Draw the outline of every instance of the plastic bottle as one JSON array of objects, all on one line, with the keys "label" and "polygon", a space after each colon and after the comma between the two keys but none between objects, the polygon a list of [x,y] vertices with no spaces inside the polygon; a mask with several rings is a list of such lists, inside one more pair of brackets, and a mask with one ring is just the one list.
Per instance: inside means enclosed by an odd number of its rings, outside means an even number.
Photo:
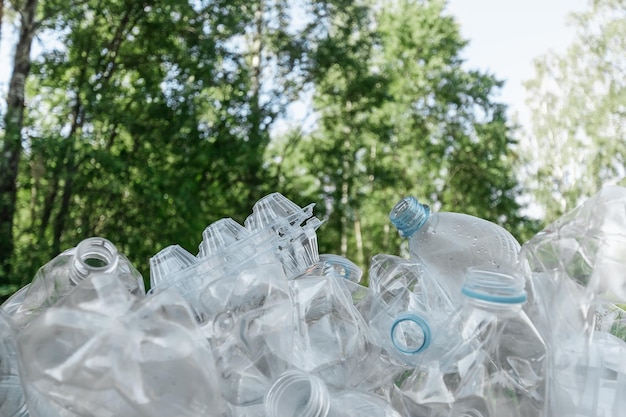
[{"label": "plastic bottle", "polygon": [[[532,319],[541,324],[539,328],[551,344],[561,343],[571,337],[576,341],[588,343],[592,336],[594,323],[598,318],[596,313],[598,305],[609,303],[626,303],[626,213],[626,187],[608,186],[582,204],[559,218],[524,244],[520,253],[521,262],[530,272],[529,302],[525,308]],[[584,332],[585,338],[579,336]]]},{"label": "plastic bottle", "polygon": [[[463,307],[458,313],[460,325],[459,332],[463,339],[463,343],[447,351],[442,352],[441,366],[425,370],[415,370],[416,374],[406,380],[402,386],[408,397],[418,398],[426,406],[428,397],[433,400],[433,408],[443,407],[447,403],[453,416],[494,417],[500,416],[521,417],[540,416],[544,408],[547,368],[547,350],[544,342],[522,308],[526,300],[525,279],[513,272],[483,268],[468,268],[462,292],[465,299]],[[421,393],[422,388],[428,390],[428,396]],[[412,384],[432,381],[416,387]]]},{"label": "plastic bottle", "polygon": [[409,239],[409,249],[412,256],[421,259],[434,276],[442,282],[454,300],[460,301],[464,274],[466,269],[473,266],[488,265],[496,267],[512,267],[516,265],[520,246],[516,239],[504,228],[492,222],[467,214],[448,212],[431,213],[429,206],[419,203],[415,197],[407,197],[396,203],[389,216],[391,221],[398,230],[400,235]]},{"label": "plastic bottle", "polygon": [[138,297],[129,293],[120,281],[112,274],[93,274],[82,281],[55,305],[45,310],[20,332],[17,338],[21,376],[26,392],[28,406],[33,416],[88,416],[99,417],[122,416],[222,416],[223,404],[219,391],[219,383],[212,353],[193,318],[187,304],[174,291],[164,291],[149,297]]},{"label": "plastic bottle", "polygon": [[129,293],[137,295],[145,295],[145,289],[143,279],[141,275],[123,254],[119,253],[114,244],[102,237],[92,237],[82,241],[74,248],[66,250],[39,269],[31,283],[24,287],[10,298],[3,305],[3,309],[9,312],[19,328],[24,327],[29,321],[61,299],[81,282],[93,274],[110,274],[115,276],[127,289]]},{"label": "plastic bottle", "polygon": [[310,204],[302,208],[281,194],[276,192],[259,199],[254,205],[252,214],[245,219],[244,226],[254,234],[263,231],[270,232],[272,236],[271,245],[274,252],[283,265],[288,279],[292,279],[301,274],[309,267],[319,261],[319,255],[316,231],[322,223],[319,219],[313,216],[312,211],[315,204]]},{"label": "plastic bottle", "polygon": [[[150,289],[153,293],[168,288],[172,288],[185,298],[195,312],[200,321],[206,316],[205,307],[201,298],[203,292],[215,281],[225,277],[235,276],[245,270],[253,268],[257,265],[276,263],[277,259],[273,252],[270,232],[252,233],[231,218],[223,218],[207,226],[203,232],[203,239],[199,246],[199,254],[194,260],[189,253],[178,247],[167,247],[152,257],[151,262],[151,275],[163,277]],[[169,273],[164,273],[163,268],[168,268]]]},{"label": "plastic bottle", "polygon": [[387,375],[377,373],[380,365],[377,361],[380,352],[366,323],[355,305],[350,288],[346,284],[355,284],[336,274],[334,268],[326,271],[329,275],[300,277],[289,282],[295,298],[296,320],[299,325],[294,342],[294,365],[323,379],[328,384],[369,390],[388,382]]},{"label": "plastic bottle", "polygon": [[401,417],[390,404],[383,399],[367,392],[348,390],[337,390],[329,387],[320,379],[308,373],[295,369],[286,372],[277,379],[268,392],[265,398],[265,409],[267,417]]},{"label": "plastic bottle", "polygon": [[178,245],[170,245],[159,252],[149,259],[150,269],[150,287],[153,288],[172,280],[173,276],[182,271],[192,267],[198,262],[198,259]]},{"label": "plastic bottle", "polygon": [[379,343],[397,364],[411,368],[440,358],[442,352],[460,341],[452,322],[456,309],[446,292],[433,277],[423,263],[415,259],[411,260],[391,255],[379,254],[372,258],[370,269],[370,285],[373,295],[369,324]]},{"label": "plastic bottle", "polygon": [[8,314],[0,309],[0,415],[7,417],[28,417],[29,415],[18,369],[18,352],[15,339],[17,330]]},{"label": "plastic bottle", "polygon": [[220,387],[225,400],[236,406],[249,406],[261,403],[266,392],[272,382],[293,363],[296,324],[294,299],[280,262],[269,264],[262,264],[233,275],[228,275],[213,281],[200,292],[198,300],[201,304],[203,316],[198,318],[204,336],[209,342],[217,359],[216,364],[221,377]]}]

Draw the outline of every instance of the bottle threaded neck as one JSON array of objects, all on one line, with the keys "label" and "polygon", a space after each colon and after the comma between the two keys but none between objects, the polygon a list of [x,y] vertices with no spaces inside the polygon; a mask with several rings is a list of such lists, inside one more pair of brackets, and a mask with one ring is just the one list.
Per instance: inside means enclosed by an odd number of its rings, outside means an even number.
[{"label": "bottle threaded neck", "polygon": [[390,212],[389,217],[392,223],[403,237],[410,237],[423,226],[430,216],[430,207],[427,205],[419,203],[415,197],[410,196],[404,198],[397,203]]},{"label": "bottle threaded neck", "polygon": [[503,270],[487,267],[471,267],[467,269],[464,284],[462,288],[462,294],[468,298],[484,302],[503,305],[522,304],[526,302],[527,298],[527,294],[525,290],[525,280],[523,276],[511,270]]},{"label": "bottle threaded neck", "polygon": [[116,247],[109,240],[99,237],[91,237],[83,240],[77,245],[72,264],[72,271],[70,275],[71,279],[76,283],[81,281],[91,274],[96,273],[110,273],[117,269],[119,259],[119,255]]},{"label": "bottle threaded neck", "polygon": [[419,353],[426,349],[430,345],[431,339],[431,334],[430,327],[427,321],[418,314],[410,313],[405,313],[395,318],[390,330],[390,335],[393,346],[398,351],[403,354],[411,355]]},{"label": "bottle threaded neck", "polygon": [[284,373],[279,377],[268,391],[265,398],[265,409],[267,417],[325,417],[328,415],[330,406],[330,395],[327,388],[322,380],[314,376],[298,370],[291,370]]}]

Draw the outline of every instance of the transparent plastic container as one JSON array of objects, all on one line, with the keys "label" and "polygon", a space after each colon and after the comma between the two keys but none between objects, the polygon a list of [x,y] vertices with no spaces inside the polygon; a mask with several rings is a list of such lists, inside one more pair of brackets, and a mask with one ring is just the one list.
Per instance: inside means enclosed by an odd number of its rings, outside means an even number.
[{"label": "transparent plastic container", "polygon": [[464,342],[441,353],[440,365],[433,364],[428,369],[418,369],[402,383],[401,387],[407,398],[414,398],[420,405],[430,407],[434,410],[446,410],[456,416],[492,417],[501,416],[522,417],[541,416],[545,406],[548,354],[545,343],[522,308],[526,301],[525,278],[512,271],[504,271],[499,268],[468,268],[462,292],[466,301],[458,314],[460,326],[457,330]]},{"label": "transparent plastic container", "polygon": [[53,305],[61,299],[81,282],[94,274],[107,274],[114,275],[127,290],[131,294],[145,296],[145,289],[143,279],[141,275],[123,254],[119,253],[114,244],[102,237],[92,237],[82,241],[74,248],[66,250],[39,269],[31,283],[24,287],[3,303],[3,309],[9,313],[19,328],[26,326],[34,317]]},{"label": "transparent plastic container", "polygon": [[138,297],[129,293],[124,285],[112,274],[93,274],[83,280],[60,301],[37,316],[17,335],[21,375],[31,416],[87,416],[99,417],[122,416],[223,416],[223,402],[219,393],[219,382],[212,353],[206,340],[202,335],[186,303],[174,292],[163,292],[150,297]]},{"label": "transparent plastic container", "polygon": [[233,405],[247,407],[261,402],[268,388],[275,379],[290,366],[293,361],[296,328],[294,299],[280,262],[271,264],[262,264],[234,275],[220,278],[212,282],[200,291],[198,299],[202,308],[202,317],[198,317],[204,337],[208,340],[217,359],[217,370],[222,375],[220,388],[225,399]]},{"label": "transparent plastic container", "polygon": [[397,364],[412,367],[438,359],[443,351],[460,342],[452,321],[456,308],[445,291],[434,278],[424,264],[416,260],[410,260],[391,255],[380,254],[373,257],[370,266],[370,284],[373,294],[369,324],[379,343]]},{"label": "transparent plastic container", "polygon": [[412,256],[422,261],[435,277],[440,280],[453,299],[460,302],[464,275],[467,268],[474,266],[492,266],[498,268],[512,268],[517,264],[520,245],[514,237],[504,228],[487,220],[466,214],[449,212],[431,213],[429,206],[419,203],[415,197],[406,197],[396,204],[389,215],[391,221],[402,236],[409,239],[409,249]]},{"label": "transparent plastic container", "polygon": [[376,359],[380,354],[380,350],[355,304],[349,289],[345,284],[352,283],[330,273],[324,276],[308,276],[289,281],[296,303],[296,320],[299,326],[294,342],[294,365],[323,379],[326,383],[331,385],[365,389],[372,389],[382,384],[387,380],[374,372],[378,369]]},{"label": "transparent plastic container", "polygon": [[15,340],[18,330],[14,325],[9,315],[0,309],[0,415],[8,417],[28,417],[29,413],[26,405],[26,401],[23,389],[21,383],[20,373],[18,367],[18,351]]},{"label": "transparent plastic container", "polygon": [[297,370],[290,370],[279,377],[269,390],[265,398],[265,411],[267,417],[401,417],[387,401],[370,393],[351,390],[337,390],[329,387],[320,379],[308,373]]},{"label": "transparent plastic container", "polygon": [[265,231],[272,235],[271,239],[274,252],[283,265],[288,279],[292,279],[301,274],[308,268],[319,261],[319,255],[316,231],[320,226],[322,222],[312,214],[314,203],[302,208],[281,194],[273,193],[262,198],[254,204],[252,214],[246,218],[244,224],[247,229],[254,233]]}]

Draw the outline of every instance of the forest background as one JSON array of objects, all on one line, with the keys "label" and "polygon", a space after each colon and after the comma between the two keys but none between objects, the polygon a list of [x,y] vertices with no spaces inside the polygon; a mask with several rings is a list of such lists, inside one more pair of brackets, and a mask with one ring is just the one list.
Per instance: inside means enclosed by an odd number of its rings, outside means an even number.
[{"label": "forest background", "polygon": [[[461,54],[469,42],[461,36],[458,23],[441,0],[0,0],[0,23],[16,29],[11,62],[7,97],[0,110],[0,298],[7,296],[32,279],[37,269],[62,251],[93,235],[109,238],[147,278],[149,258],[167,245],[178,244],[195,254],[205,226],[225,216],[243,222],[256,200],[276,190],[302,206],[314,202],[316,215],[326,221],[318,232],[320,252],[345,255],[366,270],[370,258],[377,253],[400,254],[402,241],[386,218],[392,206],[404,195],[414,195],[437,211],[460,211],[500,223],[523,242],[607,183],[623,183],[626,152],[626,0],[590,0],[587,10],[570,16],[577,36],[565,52],[544,55],[535,61],[535,76],[526,83],[531,127],[523,130],[507,117],[507,107],[495,98],[504,83],[491,73],[466,68]],[[306,121],[289,119],[293,105],[305,106]],[[529,203],[542,211],[541,219],[528,217]]]}]

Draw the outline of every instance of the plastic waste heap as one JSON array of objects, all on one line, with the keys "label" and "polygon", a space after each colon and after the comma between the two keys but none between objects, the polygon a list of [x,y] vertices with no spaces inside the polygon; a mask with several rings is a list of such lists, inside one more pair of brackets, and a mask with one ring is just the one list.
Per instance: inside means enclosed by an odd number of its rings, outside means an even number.
[{"label": "plastic waste heap", "polygon": [[384,253],[373,255],[368,266],[368,285],[362,285],[363,270],[343,255],[319,253],[317,237],[323,222],[313,215],[314,204],[301,207],[277,192],[257,200],[243,225],[228,217],[209,224],[201,233],[196,256],[175,242],[156,252],[150,260],[149,292],[145,290],[143,277],[113,243],[102,237],[87,238],[44,264],[29,283],[4,302],[0,309],[0,417],[487,417],[626,417],[626,201],[626,188],[610,185],[521,245],[503,226],[465,213],[435,212],[412,196],[403,198],[392,208],[388,218],[406,240],[408,257]]}]

